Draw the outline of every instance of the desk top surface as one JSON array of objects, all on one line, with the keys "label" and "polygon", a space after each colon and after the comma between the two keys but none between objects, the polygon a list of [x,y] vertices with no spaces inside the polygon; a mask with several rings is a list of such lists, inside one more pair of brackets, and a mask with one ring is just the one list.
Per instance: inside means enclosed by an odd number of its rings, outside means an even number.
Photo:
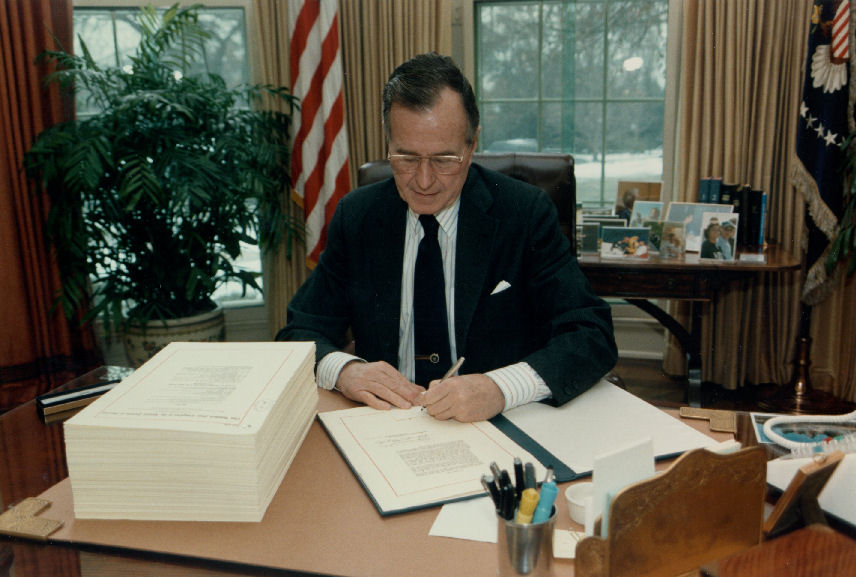
[{"label": "desk top surface", "polygon": [[[122,531],[131,527],[139,535],[132,550],[127,550],[127,537],[105,538],[113,521],[74,522],[73,534],[85,543],[98,543],[106,546],[81,548],[58,546],[0,538],[0,568],[11,567],[17,577],[48,574],[85,575],[129,574],[136,571],[145,574],[196,576],[227,575],[297,575],[314,574],[337,575],[494,575],[496,545],[428,536],[438,509],[427,509],[383,519],[320,426],[316,421],[286,476],[281,492],[283,501],[290,502],[306,491],[326,497],[320,505],[304,503],[295,510],[296,518],[316,517],[314,524],[300,524],[261,538],[246,524],[174,524],[166,531],[161,523],[123,522]],[[43,424],[39,418],[33,401],[0,416],[0,500],[5,507],[42,492],[68,491],[67,473],[61,423]],[[349,406],[349,402],[337,394],[321,391],[321,411]],[[246,554],[223,564],[217,547],[230,547],[243,543]],[[570,521],[565,500],[559,498],[557,529],[581,528]],[[169,542],[179,533],[197,532],[191,540],[190,555]],[[568,560],[557,560],[554,566],[556,576],[573,575],[573,563]],[[271,565],[253,563],[257,553],[278,560]],[[707,421],[687,420],[690,424],[708,432]],[[713,435],[724,440],[732,435],[719,433]],[[92,542],[85,537],[91,533],[99,536]],[[287,567],[289,571],[270,568]]]}]

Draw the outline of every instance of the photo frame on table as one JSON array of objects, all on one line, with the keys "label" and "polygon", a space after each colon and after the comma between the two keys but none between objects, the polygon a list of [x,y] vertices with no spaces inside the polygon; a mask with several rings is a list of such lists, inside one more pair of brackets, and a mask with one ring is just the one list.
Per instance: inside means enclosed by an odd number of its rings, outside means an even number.
[{"label": "photo frame on table", "polygon": [[671,202],[668,206],[665,220],[672,222],[682,222],[685,226],[685,252],[700,252],[702,237],[702,220],[704,212],[733,213],[733,205],[707,204],[703,203]]},{"label": "photo frame on table", "polygon": [[779,498],[765,522],[762,530],[768,540],[791,530],[813,524],[826,524],[826,520],[818,500],[818,496],[843,459],[845,454],[839,450],[834,452],[818,454],[812,461],[800,467],[788,486]]},{"label": "photo frame on table", "polygon": [[643,259],[648,258],[650,251],[650,229],[642,227],[614,227],[604,226],[601,231],[601,239],[600,254],[602,258],[626,258]]},{"label": "photo frame on table", "polygon": [[627,220],[614,216],[605,217],[599,216],[584,216],[583,224],[590,223],[596,223],[599,227],[599,238],[601,238],[602,228],[607,226],[614,227],[626,227],[628,222]]},{"label": "photo frame on table", "polygon": [[616,197],[614,208],[614,214],[630,221],[634,204],[638,201],[661,201],[662,185],[662,181],[627,181],[619,180],[617,184]]},{"label": "photo frame on table", "polygon": [[705,212],[702,216],[702,242],[700,248],[700,258],[729,261],[736,261],[737,243],[737,232],[739,221],[739,213],[719,213]]},{"label": "photo frame on table", "polygon": [[600,232],[601,226],[599,222],[587,222],[585,221],[577,225],[578,235],[577,241],[581,254],[597,254],[599,251]]},{"label": "photo frame on table", "polygon": [[663,202],[657,201],[637,201],[633,207],[631,217],[628,226],[635,227],[644,226],[644,221],[662,221],[662,216]]},{"label": "photo frame on table", "polygon": [[660,233],[658,248],[660,259],[678,259],[683,258],[685,251],[685,225],[681,222],[666,221],[659,223],[662,227]]}]

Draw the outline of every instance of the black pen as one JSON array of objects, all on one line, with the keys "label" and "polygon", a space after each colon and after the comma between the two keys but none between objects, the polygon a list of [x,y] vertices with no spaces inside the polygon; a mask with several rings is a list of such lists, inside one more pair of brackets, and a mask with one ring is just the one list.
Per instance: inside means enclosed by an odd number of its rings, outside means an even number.
[{"label": "black pen", "polygon": [[498,484],[501,490],[507,486],[512,490],[512,495],[516,496],[516,493],[508,471],[503,469],[500,474]]},{"label": "black pen", "polygon": [[501,480],[501,472],[499,467],[495,461],[491,462],[489,466],[492,474],[493,474],[495,480],[499,484]]},{"label": "black pen", "polygon": [[522,493],[525,488],[524,471],[522,460],[518,457],[514,457],[514,462],[515,486],[516,497],[518,501],[520,500]]},{"label": "black pen", "polygon": [[525,488],[537,488],[535,474],[535,469],[533,463],[527,462],[524,468]]},{"label": "black pen", "polygon": [[500,515],[507,520],[511,520],[514,515],[514,510],[516,506],[516,502],[514,488],[510,483],[501,486],[501,511]]},{"label": "black pen", "polygon": [[495,505],[495,509],[500,513],[502,505],[500,491],[492,475],[483,475],[481,478],[481,482],[487,493],[489,494]]}]

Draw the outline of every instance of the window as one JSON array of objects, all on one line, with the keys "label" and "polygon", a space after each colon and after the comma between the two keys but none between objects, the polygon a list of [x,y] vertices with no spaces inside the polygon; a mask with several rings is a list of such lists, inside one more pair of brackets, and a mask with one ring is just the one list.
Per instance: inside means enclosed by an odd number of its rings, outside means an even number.
[{"label": "window", "polygon": [[[152,3],[121,0],[76,0],[74,5],[73,24],[75,39],[74,53],[81,54],[80,38],[82,38],[95,61],[104,66],[124,66],[130,63],[128,57],[138,47],[140,36],[138,19],[139,7]],[[206,43],[205,61],[198,64],[199,71],[207,70],[224,78],[228,85],[235,86],[250,82],[248,54],[247,14],[248,2],[240,0],[230,2],[208,0],[200,11],[200,22],[212,34]],[[261,301],[262,295],[248,286],[246,295],[242,295],[242,285],[234,280],[219,287],[213,296],[219,303],[248,303]],[[261,272],[260,252],[257,246],[242,244],[242,252],[235,266],[254,272]],[[98,110],[88,101],[85,93],[79,92],[76,104],[78,116],[83,117],[97,114]],[[175,3],[171,0],[165,7]]]},{"label": "window", "polygon": [[481,151],[529,151],[566,152],[574,154],[578,201],[589,207],[612,207],[619,180],[663,180],[664,117],[666,97],[666,47],[669,0],[540,0],[503,1],[475,0],[475,90],[482,115]]}]

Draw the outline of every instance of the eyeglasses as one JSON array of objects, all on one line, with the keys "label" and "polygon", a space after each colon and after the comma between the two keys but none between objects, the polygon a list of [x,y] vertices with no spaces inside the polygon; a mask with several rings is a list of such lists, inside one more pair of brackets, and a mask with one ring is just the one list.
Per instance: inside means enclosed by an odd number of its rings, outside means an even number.
[{"label": "eyeglasses", "polygon": [[434,155],[424,156],[404,154],[388,154],[387,158],[393,170],[397,172],[405,174],[414,173],[419,167],[423,159],[428,161],[429,166],[434,173],[442,175],[448,175],[457,173],[461,168],[464,157],[453,155]]}]

